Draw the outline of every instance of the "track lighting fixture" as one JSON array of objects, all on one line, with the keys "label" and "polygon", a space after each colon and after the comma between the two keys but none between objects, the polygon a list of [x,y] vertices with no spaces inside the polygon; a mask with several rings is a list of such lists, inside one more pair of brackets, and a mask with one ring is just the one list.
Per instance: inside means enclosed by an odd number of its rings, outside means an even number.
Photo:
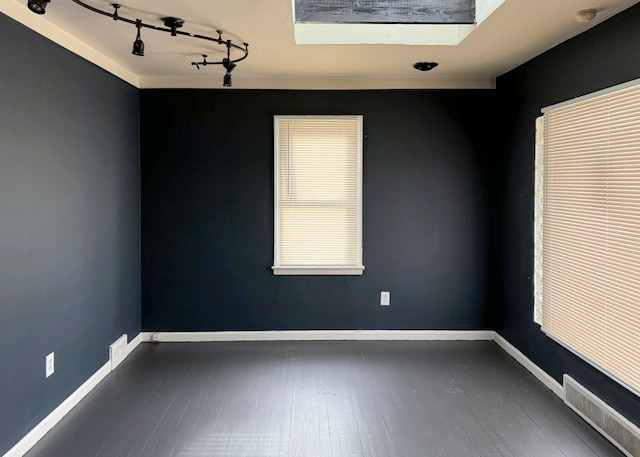
[{"label": "track lighting fixture", "polygon": [[236,65],[230,58],[231,42],[229,39],[227,42],[227,57],[222,60],[222,66],[226,69],[226,73],[223,79],[223,87],[231,87],[232,85],[231,76],[231,72],[235,69]]},{"label": "track lighting fixture", "polygon": [[223,67],[227,70],[225,75],[223,79],[223,86],[226,87],[232,87],[231,73],[236,66],[236,64],[232,62],[229,58],[224,58],[222,62]]},{"label": "track lighting fixture", "polygon": [[28,0],[27,5],[29,9],[33,12],[37,14],[45,14],[46,5],[51,1],[49,0]]},{"label": "track lighting fixture", "polygon": [[[245,60],[248,56],[248,43],[238,44],[229,39],[223,40],[221,30],[216,30],[217,38],[200,34],[195,34],[179,30],[186,22],[178,17],[165,17],[159,18],[163,26],[148,24],[139,19],[131,19],[118,14],[123,5],[115,3],[110,5],[114,8],[113,12],[105,11],[87,4],[80,0],[71,0],[76,4],[83,7],[92,12],[109,17],[116,21],[120,21],[134,25],[137,29],[136,39],[133,45],[132,54],[138,56],[144,56],[145,45],[141,38],[141,28],[169,33],[174,37],[188,37],[203,40],[212,45],[225,46],[227,50],[226,57],[219,61],[209,62],[206,55],[202,54],[204,61],[191,63],[199,70],[201,66],[214,65],[221,65],[227,70],[222,82],[225,87],[231,87],[231,73],[236,66],[238,62]],[[36,14],[45,14],[46,5],[52,0],[27,0],[27,7]],[[233,51],[235,58],[231,56]]]},{"label": "track lighting fixture", "polygon": [[144,43],[141,38],[141,31],[142,24],[141,20],[136,20],[137,33],[137,37],[133,45],[132,55],[133,54],[137,56],[144,56]]},{"label": "track lighting fixture", "polygon": [[[231,87],[232,85],[231,72],[237,67],[236,62],[243,59],[231,60],[231,50],[234,46],[230,39],[226,41],[227,51],[227,57],[223,58],[220,62],[211,62],[207,61],[207,55],[202,55],[203,59],[201,62],[192,62],[192,65],[198,69],[202,66],[212,65],[216,65],[220,64],[226,69],[226,73],[223,79],[223,87]],[[248,54],[248,43],[243,43]],[[221,35],[221,30],[217,32]]]}]

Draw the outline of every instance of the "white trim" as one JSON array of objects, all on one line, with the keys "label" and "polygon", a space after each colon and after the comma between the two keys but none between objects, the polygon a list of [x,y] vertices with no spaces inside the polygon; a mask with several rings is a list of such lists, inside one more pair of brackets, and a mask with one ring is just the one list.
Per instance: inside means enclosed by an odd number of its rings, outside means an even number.
[{"label": "white trim", "polygon": [[237,341],[369,341],[373,340],[382,341],[408,341],[413,340],[436,341],[492,341],[495,333],[489,330],[471,331],[439,330],[304,330],[302,331],[231,331],[209,332],[144,332],[141,339],[145,342],[153,342],[156,335],[155,342],[221,342],[226,341],[230,342]]},{"label": "white trim", "polygon": [[476,0],[476,23],[478,26],[482,23],[500,7],[504,4],[505,0]]},{"label": "white trim", "polygon": [[182,88],[228,90],[258,89],[275,90],[389,90],[452,89],[485,89],[490,90],[496,88],[495,78],[468,78],[444,77],[380,78],[257,78],[245,77],[241,74],[234,74],[232,88],[221,88],[219,81],[211,77],[191,76],[140,76],[140,89]]},{"label": "white trim", "polygon": [[86,381],[45,418],[38,424],[14,446],[3,456],[5,457],[20,457],[25,454],[70,411],[111,372],[111,364],[108,362],[101,367]]},{"label": "white trim", "polygon": [[386,24],[364,23],[351,24],[339,23],[316,23],[294,22],[294,37],[296,45],[352,45],[375,44],[420,46],[454,46],[459,44],[467,38],[477,28],[476,24]]},{"label": "white trim", "polygon": [[[636,438],[636,440],[640,440],[640,429],[594,394],[587,389],[570,376],[564,373],[563,378],[563,383],[565,386],[569,384],[574,389],[578,391],[604,411],[623,426],[625,430]],[[590,425],[605,437],[628,457],[634,457],[625,447],[594,422],[586,415],[565,399],[564,403]]]},{"label": "white trim", "polygon": [[549,111],[567,106],[584,101],[592,99],[597,97],[606,95],[616,91],[622,90],[640,85],[640,78],[639,78],[594,92],[590,93],[568,100],[561,102],[542,108],[541,111],[543,114]]},{"label": "white trim", "polygon": [[273,156],[274,160],[274,177],[273,181],[274,189],[273,197],[274,205],[274,252],[273,256],[275,265],[272,268],[274,276],[278,274],[277,270],[280,256],[280,239],[279,235],[280,231],[280,207],[279,188],[280,166],[280,143],[279,139],[280,135],[280,127],[279,116],[273,116],[274,146],[274,152]]},{"label": "white trim", "polygon": [[[110,361],[108,361],[102,366],[90,377],[46,417],[29,432],[2,457],[22,457],[30,450],[85,397],[104,379],[110,374],[112,370]],[[127,344],[124,359],[142,342],[143,338],[142,332],[140,333]]]},{"label": "white trim", "polygon": [[508,354],[518,362],[561,399],[564,400],[564,390],[563,386],[528,358],[514,346],[496,332],[494,332],[494,341]]},{"label": "white trim", "polygon": [[[563,386],[545,372],[494,330],[472,330],[468,331],[446,330],[340,330],[328,331],[304,330],[302,331],[233,331],[211,332],[141,332],[127,344],[126,357],[143,342],[184,342],[285,341],[493,341],[566,403]],[[112,371],[108,361],[84,383],[6,453],[3,457],[22,457],[75,406]],[[616,411],[607,406],[611,415],[624,424],[630,424],[629,430],[639,437],[638,428]],[[611,437],[571,405],[566,404],[595,429],[619,447]],[[564,375],[565,381],[568,377],[576,384],[570,377]],[[601,400],[595,397],[600,403],[604,404]],[[621,448],[628,456],[627,451]]]},{"label": "white trim", "polygon": [[[362,275],[365,268],[364,266],[358,267],[282,267],[272,266],[273,274],[276,275]],[[362,249],[359,245],[359,251]]]},{"label": "white trim", "polygon": [[[342,275],[359,276],[363,274],[362,255],[363,187],[363,160],[364,124],[363,115],[273,115],[274,128],[274,192],[273,196],[274,206],[274,263],[272,270],[274,275]],[[334,265],[281,265],[280,225],[281,213],[280,177],[282,171],[280,167],[282,147],[280,140],[280,128],[283,121],[314,121],[327,119],[345,122],[355,122],[357,131],[357,183],[357,190],[356,201],[357,205],[356,248],[356,257],[353,264],[345,265],[338,264]]]},{"label": "white trim", "polygon": [[140,344],[143,340],[142,341],[143,336],[141,331],[137,336],[130,340],[127,346],[125,358],[129,356]]},{"label": "white trim", "polygon": [[533,266],[534,276],[533,280],[534,292],[533,299],[534,303],[533,312],[533,321],[539,325],[543,325],[543,300],[544,296],[543,291],[544,287],[543,276],[543,262],[544,232],[543,228],[544,214],[544,157],[546,116],[539,116],[535,122],[535,146],[534,157],[535,169],[534,202],[534,251]]},{"label": "white trim", "polygon": [[140,88],[140,80],[138,76],[128,69],[78,39],[72,35],[49,22],[43,16],[34,14],[27,8],[23,2],[4,0],[0,11],[18,22],[62,47],[103,69],[137,88]]}]

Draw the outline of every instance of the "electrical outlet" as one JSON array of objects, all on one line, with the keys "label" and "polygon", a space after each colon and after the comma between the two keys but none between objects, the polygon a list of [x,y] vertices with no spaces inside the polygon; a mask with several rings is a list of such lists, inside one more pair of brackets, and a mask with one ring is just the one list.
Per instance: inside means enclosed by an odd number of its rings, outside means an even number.
[{"label": "electrical outlet", "polygon": [[380,305],[383,306],[390,306],[390,292],[388,291],[382,291],[380,295]]},{"label": "electrical outlet", "polygon": [[54,372],[55,371],[55,367],[54,352],[53,352],[46,356],[46,365],[45,372],[46,378],[50,377]]}]

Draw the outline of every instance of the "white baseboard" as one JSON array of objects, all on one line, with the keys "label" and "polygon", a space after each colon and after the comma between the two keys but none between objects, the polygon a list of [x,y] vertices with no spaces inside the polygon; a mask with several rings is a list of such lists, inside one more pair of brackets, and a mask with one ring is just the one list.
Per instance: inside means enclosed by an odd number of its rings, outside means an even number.
[{"label": "white baseboard", "polygon": [[[364,341],[419,340],[443,341],[464,340],[473,341],[484,340],[489,341],[493,339],[494,331],[456,331],[386,330],[364,330],[350,331],[345,331],[264,331],[246,332],[242,331],[232,332],[141,332],[127,344],[125,358],[143,342],[200,342],[233,341],[334,341],[360,340]],[[49,431],[111,372],[111,363],[107,362],[14,446],[2,457],[21,457],[26,453]]]},{"label": "white baseboard", "polygon": [[[30,450],[68,413],[85,397],[105,378],[111,373],[111,362],[107,361],[104,365],[100,367],[97,371],[36,426],[5,454],[3,457],[22,457]],[[142,342],[142,335],[138,334],[135,338],[128,343],[125,358]]]},{"label": "white baseboard", "polygon": [[127,345],[126,356],[128,356],[132,352],[140,345],[143,340],[143,336],[142,332],[135,337],[130,341],[129,341]]},{"label": "white baseboard", "polygon": [[540,381],[553,392],[564,401],[564,387],[539,367],[505,339],[496,332],[494,332],[494,341],[506,352],[530,372]]},{"label": "white baseboard", "polygon": [[[141,332],[127,344],[126,357],[143,342],[197,342],[250,341],[396,341],[493,341],[531,373],[554,393],[564,401],[565,397],[564,387],[540,368],[510,343],[496,332],[487,330],[475,331],[441,331],[405,330],[343,330],[339,331],[251,331],[213,332]],[[22,457],[73,408],[111,372],[111,364],[108,362],[95,373],[2,457]],[[595,428],[601,432],[600,427]]]},{"label": "white baseboard", "polygon": [[111,372],[111,363],[107,362],[101,367],[85,382],[55,409],[44,419],[38,424],[13,447],[3,457],[22,457],[73,408]]},{"label": "white baseboard", "polygon": [[450,341],[457,340],[476,341],[483,340],[488,341],[493,340],[494,332],[489,330],[483,331],[411,330],[343,330],[327,331],[306,330],[302,331],[231,331],[209,332],[142,332],[142,342],[191,342],[256,341],[369,341],[377,340],[384,341],[402,341],[417,340]]}]

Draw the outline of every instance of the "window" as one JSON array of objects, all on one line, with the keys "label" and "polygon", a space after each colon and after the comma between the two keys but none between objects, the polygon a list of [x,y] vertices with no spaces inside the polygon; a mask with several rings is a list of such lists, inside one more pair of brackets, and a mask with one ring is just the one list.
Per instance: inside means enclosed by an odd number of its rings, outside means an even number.
[{"label": "window", "polygon": [[547,334],[635,392],[640,392],[640,84],[635,82],[588,96],[573,102],[548,108],[538,123],[538,142],[536,162],[535,283],[536,318]]},{"label": "window", "polygon": [[361,275],[363,271],[362,258],[362,116],[274,116],[275,156],[274,275]]}]

